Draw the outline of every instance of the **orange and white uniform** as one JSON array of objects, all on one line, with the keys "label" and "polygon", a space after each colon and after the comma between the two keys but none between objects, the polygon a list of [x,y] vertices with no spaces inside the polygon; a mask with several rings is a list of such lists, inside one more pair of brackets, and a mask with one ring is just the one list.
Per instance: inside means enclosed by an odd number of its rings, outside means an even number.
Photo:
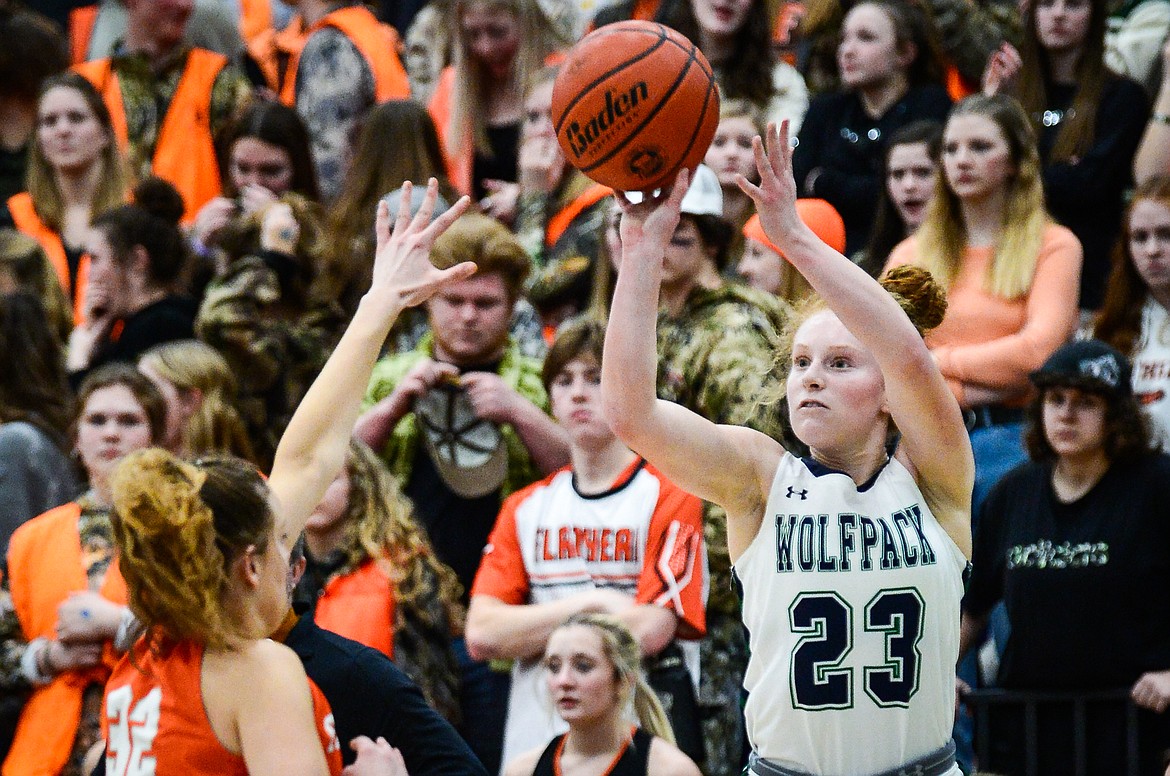
[{"label": "orange and white uniform", "polygon": [[[106,732],[106,773],[110,776],[139,776],[143,774],[236,775],[245,776],[248,772],[242,756],[228,751],[214,733],[202,702],[201,677],[204,647],[189,641],[176,643],[163,657],[138,648],[134,651],[137,668],[126,656],[116,667],[107,684],[103,710],[103,726]],[[315,721],[331,774],[338,776],[342,769],[342,758],[331,709],[323,694],[310,679]],[[275,721],[281,711],[273,709]]]},{"label": "orange and white uniform", "polygon": [[[605,493],[584,496],[577,492],[572,471],[567,467],[509,497],[503,505],[473,585],[472,595],[487,595],[512,605],[536,604],[559,600],[591,589],[606,588],[629,594],[640,604],[663,606],[679,616],[679,638],[695,639],[704,635],[707,577],[700,500],[678,488],[644,460],[638,458]],[[541,745],[568,728],[555,714],[542,683],[540,660],[516,661],[513,670],[502,762],[508,763],[517,755]]]}]

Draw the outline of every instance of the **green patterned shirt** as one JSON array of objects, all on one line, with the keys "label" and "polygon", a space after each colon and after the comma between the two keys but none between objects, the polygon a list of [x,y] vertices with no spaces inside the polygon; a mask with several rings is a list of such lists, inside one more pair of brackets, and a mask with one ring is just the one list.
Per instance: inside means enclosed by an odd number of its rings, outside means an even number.
[{"label": "green patterned shirt", "polygon": [[[428,333],[420,341],[415,350],[386,357],[375,365],[362,406],[363,412],[391,394],[400,381],[423,359],[433,357],[433,335]],[[520,395],[547,413],[549,409],[548,398],[541,379],[541,360],[521,355],[515,340],[509,337],[498,372],[503,381]],[[421,431],[414,413],[410,412],[399,421],[381,453],[391,471],[403,485],[410,481],[414,459],[419,449]],[[539,479],[542,475],[515,429],[510,424],[502,424],[500,433],[508,452],[507,472],[502,487],[501,498]]]}]

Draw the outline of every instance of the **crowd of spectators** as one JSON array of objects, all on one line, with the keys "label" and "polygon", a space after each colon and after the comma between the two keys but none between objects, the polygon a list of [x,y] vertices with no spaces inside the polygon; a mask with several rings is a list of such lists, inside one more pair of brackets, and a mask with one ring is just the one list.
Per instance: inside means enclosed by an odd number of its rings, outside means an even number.
[{"label": "crowd of spectators", "polygon": [[[686,194],[664,261],[657,325],[657,394],[715,422],[748,425],[799,451],[778,392],[788,366],[776,356],[786,326],[811,292],[768,238],[738,180],[756,175],[752,139],[773,122],[789,121],[800,217],[826,242],[873,275],[907,263],[928,268],[948,293],[947,317],[925,340],[966,417],[976,462],[974,579],[962,613],[965,682],[1030,692],[1131,690],[1141,716],[1142,773],[1162,773],[1170,746],[1170,548],[1167,539],[1170,404],[1170,3],[1165,0],[386,0],[0,0],[0,545],[6,552],[0,595],[0,733],[5,774],[91,772],[83,758],[100,738],[100,692],[131,629],[110,529],[110,477],[123,455],[156,445],[190,462],[229,454],[268,474],[282,433],[356,312],[375,269],[377,208],[398,212],[403,182],[437,179],[439,211],[468,195],[473,205],[434,243],[430,261],[442,270],[473,260],[479,269],[397,320],[372,374],[344,469],[309,520],[289,576],[298,624],[284,633],[339,714],[338,731],[385,737],[403,752],[408,773],[492,773],[530,773],[550,740],[588,740],[573,714],[561,721],[547,696],[571,678],[563,641],[574,634],[641,692],[625,648],[639,650],[658,698],[650,770],[684,773],[683,752],[708,776],[739,775],[748,758],[742,708],[747,649],[722,510],[681,491],[611,433],[598,392],[604,325],[621,256],[618,196],[569,165],[557,142],[551,94],[563,53],[592,28],[621,19],[659,20],[691,38],[710,61],[722,95],[718,131]],[[986,726],[995,760],[975,763],[965,708],[956,729],[961,764],[1014,775],[1027,758],[1016,716]],[[1090,410],[1105,418],[1081,448],[1057,432]],[[1047,758],[1072,723],[1061,708],[1039,722]],[[1116,749],[1097,748],[1089,773],[1122,772]],[[1093,718],[1117,740],[1121,703]]]}]

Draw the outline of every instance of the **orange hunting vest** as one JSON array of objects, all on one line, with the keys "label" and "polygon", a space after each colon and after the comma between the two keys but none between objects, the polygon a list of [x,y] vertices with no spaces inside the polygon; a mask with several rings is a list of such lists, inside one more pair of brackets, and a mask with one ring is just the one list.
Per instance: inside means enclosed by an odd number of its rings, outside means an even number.
[{"label": "orange hunting vest", "polygon": [[[210,99],[215,80],[227,63],[226,57],[204,49],[194,48],[188,54],[183,73],[160,128],[152,161],[152,172],[174,185],[182,196],[185,204],[184,223],[191,223],[200,208],[221,192],[221,182],[210,122]],[[123,151],[128,148],[128,131],[120,86],[109,57],[77,65],[74,69],[89,80],[102,95],[110,112],[116,136]]]},{"label": "orange hunting vest", "polygon": [[[303,48],[308,35],[303,18],[298,14],[293,17],[283,30],[266,29],[247,43],[248,54],[258,67],[265,79],[267,86],[278,95],[282,92],[285,83],[291,79],[290,66]],[[284,64],[283,70],[281,66],[282,60]]]},{"label": "orange hunting vest", "polygon": [[546,226],[545,243],[546,249],[554,246],[574,219],[587,209],[606,197],[613,194],[614,189],[595,183],[588,187],[549,220]]},{"label": "orange hunting vest", "polygon": [[243,40],[248,43],[266,31],[272,28],[273,24],[272,10],[269,0],[240,0],[240,7],[241,13],[239,29]]},{"label": "orange hunting vest", "polygon": [[[54,638],[58,606],[72,593],[89,589],[82,558],[78,522],[81,510],[78,504],[70,503],[49,511],[20,526],[12,536],[8,552],[10,588],[14,607],[26,639]],[[56,776],[67,762],[81,717],[83,689],[93,682],[104,683],[118,660],[107,643],[103,665],[84,671],[69,672],[59,675],[49,684],[34,689],[21,714],[12,746],[3,764],[2,776]],[[127,605],[127,590],[115,560],[107,571],[99,594],[120,605]]]},{"label": "orange hunting vest", "polygon": [[98,16],[99,6],[95,4],[75,8],[69,12],[69,35],[71,56],[73,64],[79,64],[86,61],[94,27]]},{"label": "orange hunting vest", "polygon": [[395,601],[389,577],[375,559],[369,559],[350,574],[337,577],[329,581],[317,601],[313,619],[319,627],[376,649],[393,659],[393,647],[395,612]]},{"label": "orange hunting vest", "polygon": [[7,205],[17,230],[35,239],[41,245],[54,269],[67,296],[73,298],[74,324],[80,324],[83,318],[84,300],[84,293],[87,286],[90,261],[88,254],[83,254],[79,264],[75,290],[71,286],[67,256],[61,236],[41,221],[36,211],[30,194],[23,192],[8,199]]},{"label": "orange hunting vest", "polygon": [[[306,34],[306,40],[315,31],[326,26],[335,27],[351,40],[366,61],[374,77],[375,99],[379,103],[392,99],[406,99],[411,95],[405,70],[398,55],[398,37],[393,28],[380,22],[369,10],[361,6],[349,6],[329,13],[312,26]],[[281,99],[286,105],[295,106],[297,73],[301,51],[297,50],[292,58],[281,90]]]}]

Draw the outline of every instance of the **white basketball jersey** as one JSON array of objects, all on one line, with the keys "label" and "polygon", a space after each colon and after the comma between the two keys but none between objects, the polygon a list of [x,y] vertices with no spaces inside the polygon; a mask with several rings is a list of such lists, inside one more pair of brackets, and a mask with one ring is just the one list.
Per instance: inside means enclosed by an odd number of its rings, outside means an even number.
[{"label": "white basketball jersey", "polygon": [[734,566],[744,590],[743,619],[750,632],[751,656],[744,681],[749,697],[745,712],[749,739],[759,756],[814,774],[851,776],[888,770],[941,748],[951,737],[963,574],[967,561],[935,519],[909,472],[894,458],[862,489],[845,474],[786,454],[777,471],[759,533]]},{"label": "white basketball jersey", "polygon": [[[548,603],[593,589],[609,588],[632,596],[638,603],[653,604],[675,612],[681,621],[700,631],[706,625],[703,612],[707,586],[706,559],[702,541],[701,502],[660,476],[655,468],[640,462],[629,470],[609,492],[587,497],[576,492],[571,471],[567,468],[509,498],[502,509],[473,588],[473,595],[490,594],[508,603]],[[502,767],[524,752],[541,746],[567,729],[549,700],[539,657],[514,662],[505,730]],[[513,597],[516,590],[525,590],[524,601]]]},{"label": "white basketball jersey", "polygon": [[1133,354],[1132,387],[1150,422],[1159,446],[1163,452],[1170,452],[1170,315],[1164,307],[1153,299],[1148,299],[1143,309],[1141,335]]}]

